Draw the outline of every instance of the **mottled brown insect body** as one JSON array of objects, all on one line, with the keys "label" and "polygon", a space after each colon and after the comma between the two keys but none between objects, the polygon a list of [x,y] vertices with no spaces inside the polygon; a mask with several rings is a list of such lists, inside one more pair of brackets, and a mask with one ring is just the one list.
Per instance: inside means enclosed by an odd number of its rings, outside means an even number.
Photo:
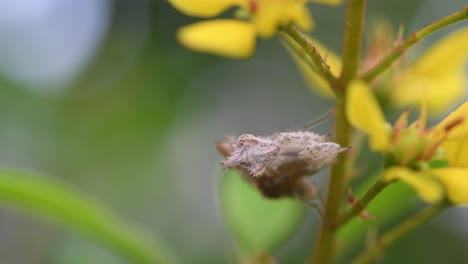
[{"label": "mottled brown insect body", "polygon": [[234,169],[241,173],[245,178],[251,182],[261,191],[263,195],[269,198],[276,198],[286,196],[297,196],[309,198],[316,195],[316,189],[314,184],[306,177],[314,174],[322,168],[331,164],[334,162],[338,154],[346,149],[333,142],[328,142],[326,136],[306,131],[300,131],[296,132],[287,132],[279,133],[264,137],[256,136],[249,134],[243,134],[237,138],[229,137],[227,142],[217,142],[217,149],[227,158],[222,163],[224,169]]}]

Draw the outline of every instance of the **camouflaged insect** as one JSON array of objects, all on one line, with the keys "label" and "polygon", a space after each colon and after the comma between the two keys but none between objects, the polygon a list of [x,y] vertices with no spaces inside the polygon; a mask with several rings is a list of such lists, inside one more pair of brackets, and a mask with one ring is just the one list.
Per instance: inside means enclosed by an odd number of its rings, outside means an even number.
[{"label": "camouflaged insect", "polygon": [[227,142],[217,142],[217,148],[227,159],[221,163],[224,169],[234,169],[241,173],[246,179],[250,181],[267,197],[273,198],[285,196],[292,196],[311,197],[316,195],[316,189],[314,184],[308,181],[303,178],[314,174],[322,168],[333,163],[339,153],[347,149],[342,147],[336,143],[327,141],[327,136],[317,134],[312,132],[304,131],[298,132],[287,132],[279,133],[264,137],[247,134],[242,135],[237,138],[230,136]]},{"label": "camouflaged insect", "polygon": [[338,154],[346,149],[335,143],[326,141],[326,136],[321,135],[311,132],[299,132],[285,132],[266,137],[259,137],[249,134],[240,135],[232,145],[232,151],[225,161],[222,162],[223,168],[242,170],[246,171],[249,176],[254,177],[260,177],[274,174],[278,171],[281,171],[283,175],[314,173],[320,169],[334,162]]}]

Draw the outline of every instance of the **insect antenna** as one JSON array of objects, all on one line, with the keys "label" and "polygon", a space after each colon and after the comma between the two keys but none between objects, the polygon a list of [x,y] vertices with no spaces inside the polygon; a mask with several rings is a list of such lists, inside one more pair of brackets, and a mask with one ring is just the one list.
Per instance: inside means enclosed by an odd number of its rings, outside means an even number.
[{"label": "insect antenna", "polygon": [[308,200],[304,200],[304,202],[316,212],[319,217],[323,220],[324,215],[322,207],[320,204],[320,203]]},{"label": "insect antenna", "polygon": [[322,122],[333,116],[335,112],[335,108],[333,107],[328,111],[320,116],[306,123],[302,128],[302,129],[307,130],[309,130],[320,124]]}]

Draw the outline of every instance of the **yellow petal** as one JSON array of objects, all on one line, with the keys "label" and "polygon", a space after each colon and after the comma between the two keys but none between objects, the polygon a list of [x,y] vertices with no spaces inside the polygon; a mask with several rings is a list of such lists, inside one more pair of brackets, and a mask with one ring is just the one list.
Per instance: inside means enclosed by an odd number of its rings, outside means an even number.
[{"label": "yellow petal", "polygon": [[403,106],[419,104],[419,99],[427,93],[428,106],[431,114],[439,114],[446,110],[461,98],[465,93],[467,86],[466,78],[464,72],[464,66],[468,60],[468,28],[466,27],[449,35],[438,42],[428,50],[414,63],[404,72],[400,81],[395,84],[396,88],[393,92],[393,98],[397,104]]},{"label": "yellow petal", "polygon": [[188,48],[193,50],[234,58],[247,58],[251,56],[254,50],[255,44],[255,30],[253,26],[246,22],[235,20],[220,19],[214,20],[200,22],[183,27],[177,31],[178,41]]},{"label": "yellow petal", "polygon": [[464,168],[453,168],[449,167],[449,168],[434,169],[429,172],[439,179],[445,187],[447,195],[450,201],[456,204],[468,204],[468,169]]},{"label": "yellow petal", "polygon": [[442,75],[421,74],[411,69],[407,69],[395,83],[391,92],[391,100],[393,104],[400,107],[417,106],[420,104],[421,98],[425,98],[427,106],[428,112],[431,115],[439,115],[452,106],[461,99],[466,92],[467,84],[463,72],[459,70]]},{"label": "yellow petal", "polygon": [[468,27],[465,27],[448,35],[439,41],[423,54],[411,67],[416,72],[422,74],[435,76],[453,72],[463,70],[463,65],[467,62],[468,56]]},{"label": "yellow petal", "polygon": [[445,141],[442,146],[445,154],[445,158],[449,161],[450,166],[457,167],[461,167],[468,168],[468,140],[461,141],[457,141],[453,140],[454,141]]},{"label": "yellow petal", "polygon": [[338,5],[342,3],[344,1],[342,0],[310,0],[308,1],[321,4],[332,5]]},{"label": "yellow petal", "polygon": [[[302,29],[306,31],[309,31],[313,29],[314,25],[314,23],[307,6],[299,1],[296,1],[293,6],[292,5],[289,12],[289,16],[291,19],[291,21]],[[285,21],[286,25],[289,21]]]},{"label": "yellow petal", "polygon": [[[331,89],[327,82],[315,69],[311,69],[309,65],[305,62],[292,51],[288,50],[293,58],[299,70],[303,76],[310,88],[312,89],[320,95],[329,98],[335,97]],[[315,39],[308,37],[308,40],[315,46],[318,51],[324,58],[326,64],[330,67],[330,71],[337,77],[341,71],[341,59],[335,53]],[[301,48],[298,46],[299,50]]]},{"label": "yellow petal", "polygon": [[248,1],[242,0],[168,0],[173,6],[181,12],[187,15],[201,17],[212,17],[218,15],[230,7],[234,5],[242,5]]},{"label": "yellow petal", "polygon": [[400,180],[404,182],[414,188],[420,198],[426,202],[431,203],[435,203],[439,201],[443,198],[443,192],[442,188],[439,183],[430,177],[423,174],[414,172],[406,168],[402,167],[391,167],[385,171],[384,175],[384,179],[389,181],[396,180]]},{"label": "yellow petal", "polygon": [[416,121],[418,125],[419,130],[421,131],[425,131],[428,117],[428,104],[427,97],[425,96],[420,98],[420,113],[418,118]]},{"label": "yellow petal", "polygon": [[306,2],[302,1],[290,0],[273,1],[269,0],[257,0],[258,9],[255,15],[253,21],[256,26],[259,36],[263,38],[271,38],[278,30],[279,26],[294,23],[304,30],[311,30],[313,26],[313,21],[307,8]]},{"label": "yellow petal", "polygon": [[448,115],[445,119],[436,125],[431,133],[437,134],[437,133],[441,134],[449,127],[454,126],[449,130],[447,140],[453,140],[468,139],[468,101],[464,103],[454,111]]},{"label": "yellow petal", "polygon": [[279,26],[284,19],[285,11],[287,7],[286,2],[272,1],[273,2],[261,1],[258,3],[259,7],[254,18],[254,24],[256,25],[257,31],[260,37],[265,38],[271,38],[276,32]]},{"label": "yellow petal", "polygon": [[375,151],[384,152],[388,149],[389,143],[389,134],[384,116],[376,99],[367,84],[359,80],[353,80],[348,87],[348,92],[346,104],[346,111],[348,119],[352,125],[366,133],[369,137],[369,141],[371,148]]}]

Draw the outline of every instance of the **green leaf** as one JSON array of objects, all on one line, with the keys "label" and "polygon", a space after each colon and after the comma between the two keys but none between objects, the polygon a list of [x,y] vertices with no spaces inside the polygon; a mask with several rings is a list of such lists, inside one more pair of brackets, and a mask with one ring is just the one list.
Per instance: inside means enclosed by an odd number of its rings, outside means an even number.
[{"label": "green leaf", "polygon": [[437,159],[439,160],[432,160],[429,165],[431,169],[442,168],[449,167],[450,165],[449,161],[447,160],[443,160]]},{"label": "green leaf", "polygon": [[71,186],[53,178],[30,173],[11,171],[0,168],[0,202],[7,203],[56,220],[73,230],[77,231],[83,235],[94,240],[101,245],[126,258],[130,263],[175,263],[174,257],[162,244],[148,238],[127,224],[121,221],[111,212],[87,195],[76,190]]},{"label": "green leaf", "polygon": [[238,174],[232,171],[228,171],[223,175],[220,188],[221,208],[222,215],[236,243],[247,253],[272,252],[288,239],[297,229],[303,218],[305,208],[303,204],[298,201],[288,198],[273,200],[265,198]]}]

